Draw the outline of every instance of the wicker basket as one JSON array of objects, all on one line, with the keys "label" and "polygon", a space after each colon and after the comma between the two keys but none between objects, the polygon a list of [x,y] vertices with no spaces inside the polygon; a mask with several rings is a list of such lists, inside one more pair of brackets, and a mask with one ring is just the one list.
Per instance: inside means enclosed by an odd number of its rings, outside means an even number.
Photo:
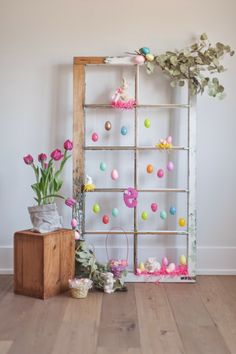
[{"label": "wicker basket", "polygon": [[80,299],[82,298],[86,298],[88,293],[88,288],[84,287],[81,287],[77,288],[73,288],[69,289],[71,290],[71,296],[74,298]]},{"label": "wicker basket", "polygon": [[75,279],[69,280],[70,292],[72,297],[78,299],[87,297],[88,291],[92,286],[92,282],[90,279],[84,278],[79,279],[73,278]]}]

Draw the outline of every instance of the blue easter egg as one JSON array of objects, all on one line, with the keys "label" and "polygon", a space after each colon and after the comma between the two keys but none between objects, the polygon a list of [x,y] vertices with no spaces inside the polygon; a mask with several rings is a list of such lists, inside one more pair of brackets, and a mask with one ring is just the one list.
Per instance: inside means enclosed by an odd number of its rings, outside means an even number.
[{"label": "blue easter egg", "polygon": [[102,171],[106,171],[107,165],[106,167],[106,163],[102,162],[100,164],[100,170]]},{"label": "blue easter egg", "polygon": [[127,133],[127,128],[124,126],[122,126],[121,130],[121,134],[125,136]]},{"label": "blue easter egg", "polygon": [[113,208],[112,211],[112,215],[115,217],[117,217],[119,213],[119,210],[117,208]]},{"label": "blue easter egg", "polygon": [[139,49],[140,53],[144,54],[145,55],[149,54],[150,53],[150,49],[147,47],[143,47]]},{"label": "blue easter egg", "polygon": [[161,211],[160,214],[160,218],[164,220],[167,218],[167,213],[165,211]]},{"label": "blue easter egg", "polygon": [[172,206],[171,206],[169,211],[171,215],[175,215],[176,213],[176,208]]}]

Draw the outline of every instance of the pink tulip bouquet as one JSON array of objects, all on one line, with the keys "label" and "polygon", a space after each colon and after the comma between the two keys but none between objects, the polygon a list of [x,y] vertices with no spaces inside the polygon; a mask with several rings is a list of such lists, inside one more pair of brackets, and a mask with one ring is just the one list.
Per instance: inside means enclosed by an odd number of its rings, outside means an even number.
[{"label": "pink tulip bouquet", "polygon": [[[54,202],[55,197],[65,199],[62,195],[58,194],[63,184],[63,181],[61,177],[62,172],[67,160],[72,156],[68,153],[73,149],[73,142],[67,139],[64,143],[64,149],[63,153],[60,149],[55,149],[50,155],[49,162],[46,153],[39,153],[38,158],[39,165],[37,167],[33,158],[30,154],[23,157],[24,162],[32,167],[34,171],[36,179],[36,183],[32,184],[31,186],[36,195],[35,199],[38,205],[46,204],[50,204]],[[72,198],[68,198],[65,202],[68,206],[72,207],[75,202]],[[55,163],[61,161],[57,169]]]},{"label": "pink tulip bouquet", "polygon": [[[64,143],[64,151],[62,151],[58,148],[51,152],[50,158],[44,153],[40,153],[38,156],[38,165],[36,165],[33,158],[30,154],[23,157],[25,164],[31,166],[35,174],[36,182],[31,186],[36,195],[34,199],[35,199],[38,205],[37,206],[28,208],[33,226],[35,231],[42,232],[47,232],[52,231],[61,227],[61,218],[58,214],[56,206],[54,202],[56,198],[60,198],[65,199],[65,204],[72,208],[77,202],[72,198],[64,198],[59,192],[63,184],[63,181],[61,175],[67,161],[71,156],[70,152],[73,148],[73,142],[67,139]],[[48,217],[46,221],[46,213]]]}]

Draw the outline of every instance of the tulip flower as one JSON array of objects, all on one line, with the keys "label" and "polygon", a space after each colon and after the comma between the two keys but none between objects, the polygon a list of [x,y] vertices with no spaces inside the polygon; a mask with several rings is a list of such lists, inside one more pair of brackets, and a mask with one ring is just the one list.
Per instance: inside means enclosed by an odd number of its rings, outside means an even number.
[{"label": "tulip flower", "polygon": [[48,160],[47,159],[47,155],[44,153],[40,153],[38,156],[38,161],[41,162]]},{"label": "tulip flower", "polygon": [[70,207],[72,208],[76,203],[76,200],[72,198],[68,198],[65,200],[65,204]]},{"label": "tulip flower", "polygon": [[62,154],[60,149],[56,149],[50,154],[52,155],[50,155],[53,160],[57,161],[61,159],[61,157],[62,159],[64,155]]},{"label": "tulip flower", "polygon": [[33,157],[29,154],[23,157],[24,162],[28,165],[31,165],[33,162]]},{"label": "tulip flower", "polygon": [[67,139],[64,143],[64,149],[68,151],[73,149],[73,142],[68,139],[68,141]]}]

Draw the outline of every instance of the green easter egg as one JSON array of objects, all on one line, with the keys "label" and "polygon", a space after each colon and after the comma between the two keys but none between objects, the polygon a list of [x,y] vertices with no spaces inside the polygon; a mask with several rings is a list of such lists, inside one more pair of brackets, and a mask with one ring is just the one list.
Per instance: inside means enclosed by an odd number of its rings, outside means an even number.
[{"label": "green easter egg", "polygon": [[102,162],[100,164],[100,170],[102,171],[106,171],[107,165],[106,167],[106,163]]},{"label": "green easter egg", "polygon": [[98,213],[100,212],[100,208],[99,204],[95,203],[93,206],[93,212],[97,214]]},{"label": "green easter egg", "polygon": [[160,218],[164,220],[167,218],[167,215],[166,211],[161,211],[160,214]]},{"label": "green easter egg", "polygon": [[145,210],[144,212],[142,212],[141,216],[143,220],[147,220],[148,218],[148,214]]},{"label": "green easter egg", "polygon": [[115,217],[117,217],[119,213],[119,210],[117,208],[113,208],[112,211],[112,215]]},{"label": "green easter egg", "polygon": [[147,128],[149,128],[151,124],[151,123],[150,119],[146,118],[144,121],[144,126]]}]

